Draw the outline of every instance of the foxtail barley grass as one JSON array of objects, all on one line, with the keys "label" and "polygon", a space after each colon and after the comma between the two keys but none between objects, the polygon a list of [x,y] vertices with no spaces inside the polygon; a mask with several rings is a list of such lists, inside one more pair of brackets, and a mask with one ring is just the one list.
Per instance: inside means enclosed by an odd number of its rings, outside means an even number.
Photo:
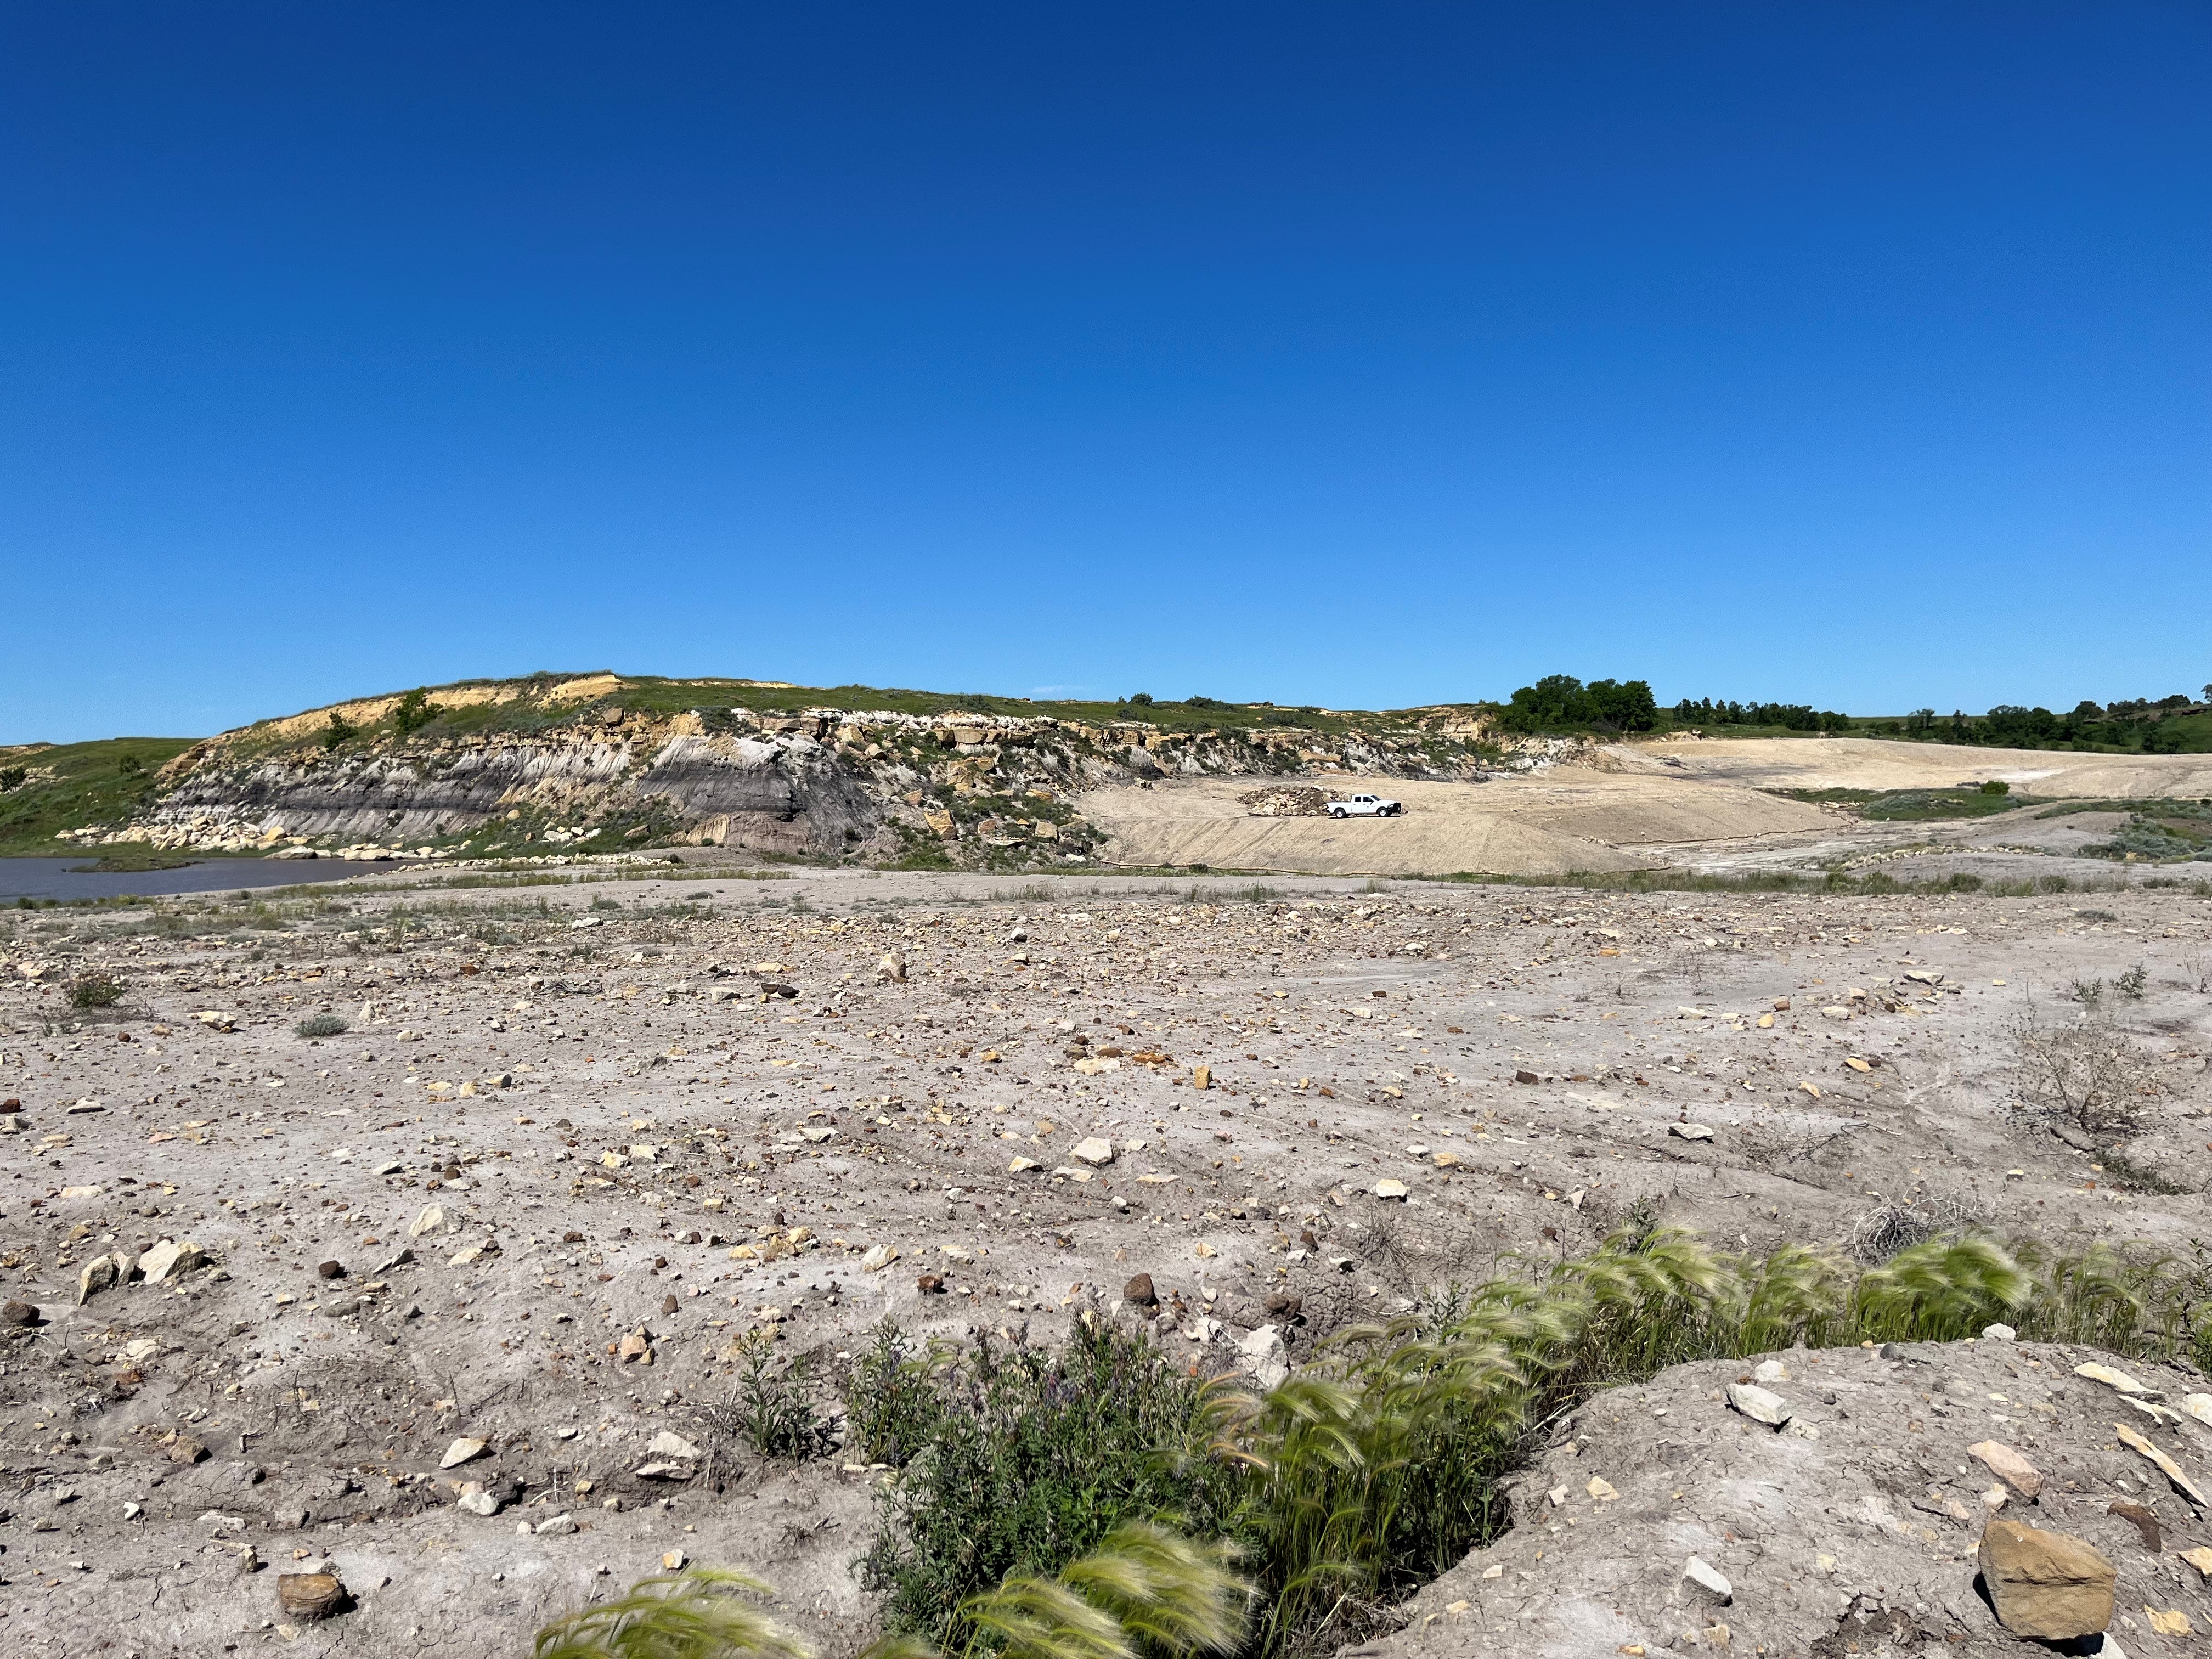
[{"label": "foxtail barley grass", "polygon": [[[1387,1624],[1387,1606],[1506,1527],[1501,1481],[1527,1462],[1538,1431],[1595,1392],[1689,1360],[1742,1358],[1788,1347],[1962,1339],[2002,1321],[2028,1339],[2088,1344],[2133,1357],[2212,1365],[2212,1284],[2205,1262],[2134,1255],[2102,1244],[2066,1254],[1976,1231],[1932,1236],[1863,1271],[1841,1251],[1790,1243],[1765,1255],[1723,1253],[1677,1228],[1625,1227],[1580,1258],[1435,1293],[1414,1315],[1337,1332],[1317,1357],[1265,1392],[1233,1377],[1187,1383],[1139,1337],[1095,1321],[1075,1329],[1068,1359],[977,1371],[944,1354],[902,1362],[881,1343],[870,1376],[895,1389],[896,1413],[877,1430],[907,1455],[884,1508],[885,1540],[875,1557],[890,1633],[870,1659],[1126,1659],[1315,1653]],[[1000,1544],[1017,1569],[967,1583],[951,1553],[926,1543],[947,1472],[976,1473],[994,1414],[1012,1412],[1085,1433],[1079,1461],[1097,1459],[1107,1426],[1138,1430],[1143,1477],[1067,1489],[1034,1513],[1063,1519]],[[537,1659],[788,1656],[740,1621],[726,1647],[546,1647]],[[638,1618],[675,1604],[666,1580],[647,1580]],[[1096,1389],[1146,1403],[1119,1418],[1081,1395]],[[1090,1514],[1093,1545],[1069,1547],[1068,1504]],[[1061,1480],[1041,1463],[1026,1475]]]},{"label": "foxtail barley grass", "polygon": [[809,1646],[769,1616],[756,1601],[772,1594],[767,1584],[726,1569],[699,1567],[678,1574],[645,1579],[615,1601],[568,1615],[538,1633],[532,1659],[811,1659]]}]

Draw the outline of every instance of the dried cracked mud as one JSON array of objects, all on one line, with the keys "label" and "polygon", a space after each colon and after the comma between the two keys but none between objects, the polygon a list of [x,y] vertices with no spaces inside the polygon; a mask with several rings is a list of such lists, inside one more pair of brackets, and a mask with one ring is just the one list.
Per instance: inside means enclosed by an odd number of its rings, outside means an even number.
[{"label": "dried cracked mud", "polygon": [[[1922,1218],[1974,1218],[2054,1240],[2141,1240],[2185,1255],[2204,1230],[2212,904],[2177,891],[2043,897],[1632,895],[1402,882],[987,878],[825,872],[761,881],[692,868],[673,877],[428,893],[370,880],[260,902],[174,901],[130,911],[8,912],[0,1014],[1,1260],[14,1322],[0,1328],[0,1620],[22,1655],[521,1651],[544,1620],[682,1558],[750,1567],[832,1656],[872,1634],[870,1606],[848,1569],[872,1534],[873,1473],[830,1455],[793,1466],[756,1455],[726,1409],[750,1341],[835,1372],[887,1316],[916,1335],[1055,1337],[1075,1312],[1134,1320],[1121,1287],[1140,1271],[1159,1285],[1158,1336],[1205,1370],[1229,1370],[1278,1291],[1303,1298],[1293,1358],[1333,1327],[1519,1255],[1583,1250],[1631,1212],[1662,1214],[1732,1246],[1852,1238]],[[2023,1105],[2020,1033],[2088,1024],[2126,1052],[2139,1128],[2112,1169]],[[285,1614],[277,1577],[327,1562],[352,1592],[352,1610],[317,1623]],[[88,1265],[137,1260],[166,1240],[194,1247],[167,1278],[78,1292]],[[65,987],[97,968],[129,986],[116,1009],[73,1012]],[[1780,1552],[1736,1564],[1739,1585],[1811,1571]],[[1467,1630],[1441,1586],[1411,1611]],[[343,1036],[301,1038],[297,1022],[325,1012],[349,1021]],[[1533,1553],[1548,1535],[1531,1523],[1494,1549]],[[1672,1410],[1713,1409],[1701,1370]],[[1826,1574],[1823,1596],[1877,1593]]]}]

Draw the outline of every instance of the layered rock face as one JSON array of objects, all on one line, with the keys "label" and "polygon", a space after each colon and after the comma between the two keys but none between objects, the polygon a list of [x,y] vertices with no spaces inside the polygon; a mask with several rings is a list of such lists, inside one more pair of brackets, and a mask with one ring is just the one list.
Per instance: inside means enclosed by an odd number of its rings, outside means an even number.
[{"label": "layered rock face", "polygon": [[[1480,763],[1471,738],[1419,720],[1392,720],[1388,732],[1272,727],[1172,731],[1146,723],[822,708],[795,714],[702,708],[669,712],[483,695],[448,702],[443,690],[415,701],[410,726],[400,699],[372,700],[241,729],[198,744],[164,769],[160,791],[131,822],[70,831],[78,845],[143,843],[177,850],[525,855],[701,842],[804,858],[902,858],[1002,866],[1084,860],[1103,840],[1068,803],[1081,790],[1176,778],[1338,775],[1461,776]],[[612,678],[574,684],[597,696],[621,692]]]},{"label": "layered rock face", "polygon": [[[356,759],[273,757],[239,768],[211,766],[187,775],[143,823],[149,839],[201,847],[225,838],[252,843],[295,838],[315,842],[430,843],[462,836],[508,814],[584,823],[611,814],[665,819],[687,840],[793,853],[836,853],[875,834],[884,816],[866,781],[819,744],[803,738],[766,740],[678,734],[643,753],[629,740],[537,738],[490,741],[449,751],[368,756]],[[578,838],[556,828],[548,841]]]}]

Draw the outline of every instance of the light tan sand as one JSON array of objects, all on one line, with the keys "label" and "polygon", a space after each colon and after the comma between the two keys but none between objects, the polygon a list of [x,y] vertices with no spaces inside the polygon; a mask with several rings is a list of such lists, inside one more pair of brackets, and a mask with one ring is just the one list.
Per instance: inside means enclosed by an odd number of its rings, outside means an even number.
[{"label": "light tan sand", "polygon": [[2002,780],[2021,793],[2057,798],[2212,797],[2212,755],[2121,756],[1929,744],[1879,739],[1673,739],[1616,750],[1642,762],[1679,760],[1686,776],[1771,788],[1855,787],[1880,789],[1943,787],[1967,781]]},{"label": "light tan sand", "polygon": [[1739,787],[1655,776],[1563,769],[1534,776],[1510,776],[1480,784],[1346,779],[1343,789],[1370,788],[1406,803],[1406,815],[1390,819],[1252,818],[1237,798],[1255,787],[1250,780],[1205,780],[1094,791],[1079,799],[1080,811],[1114,836],[1109,855],[1119,863],[1337,873],[1439,874],[1462,872],[1526,874],[1626,870],[1668,863],[1658,849],[1833,829],[1834,820],[1817,809]]}]

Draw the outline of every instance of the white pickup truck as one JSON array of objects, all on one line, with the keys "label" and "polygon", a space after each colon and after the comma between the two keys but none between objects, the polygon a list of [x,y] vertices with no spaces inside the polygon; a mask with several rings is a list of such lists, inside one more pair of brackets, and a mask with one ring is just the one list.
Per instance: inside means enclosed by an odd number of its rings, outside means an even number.
[{"label": "white pickup truck", "polygon": [[1326,809],[1331,817],[1344,818],[1354,816],[1395,816],[1401,814],[1403,810],[1401,803],[1370,793],[1358,793],[1340,800],[1328,801]]}]

